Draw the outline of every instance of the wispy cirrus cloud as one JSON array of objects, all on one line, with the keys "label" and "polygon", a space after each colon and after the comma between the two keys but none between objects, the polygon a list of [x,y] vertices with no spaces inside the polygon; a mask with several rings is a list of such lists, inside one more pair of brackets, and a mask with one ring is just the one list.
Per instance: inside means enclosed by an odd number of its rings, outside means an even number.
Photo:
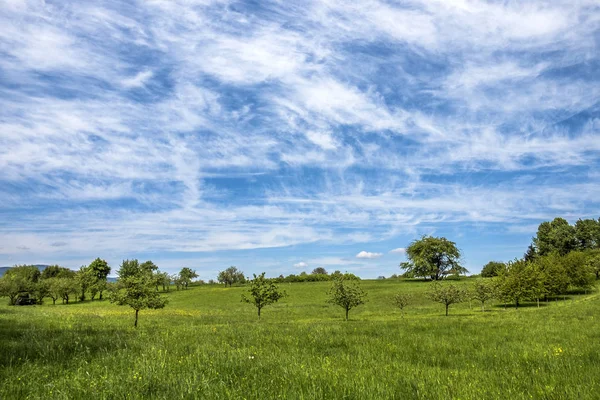
[{"label": "wispy cirrus cloud", "polygon": [[[198,253],[277,248],[295,255],[292,245],[337,252],[326,263],[316,254],[306,261],[311,265],[340,265],[358,269],[370,267],[355,263],[356,246],[456,226],[519,235],[542,220],[561,215],[571,218],[590,216],[598,209],[597,169],[600,158],[600,89],[598,47],[600,8],[594,1],[568,2],[493,3],[474,0],[395,3],[371,0],[357,3],[326,0],[297,5],[277,2],[245,3],[231,1],[65,2],[58,4],[29,1],[5,2],[0,12],[0,211],[7,216],[0,225],[0,261],[95,256],[97,252],[156,254],[168,261],[170,253]],[[275,271],[278,265],[292,265],[283,259],[267,264]]]}]

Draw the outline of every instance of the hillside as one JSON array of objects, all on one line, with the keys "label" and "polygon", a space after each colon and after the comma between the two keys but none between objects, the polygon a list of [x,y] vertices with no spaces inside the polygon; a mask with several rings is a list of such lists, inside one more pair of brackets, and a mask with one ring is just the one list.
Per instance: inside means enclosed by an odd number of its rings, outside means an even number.
[{"label": "hillside", "polygon": [[[183,291],[166,293],[170,303],[162,310],[140,312],[140,328],[132,328],[134,312],[126,306],[117,306],[105,301],[13,308],[0,304],[0,347],[7,349],[0,356],[0,398],[28,397],[45,398],[59,392],[63,398],[125,397],[130,398],[189,398],[384,399],[388,398],[535,399],[566,398],[595,399],[599,389],[600,362],[596,345],[600,322],[595,318],[600,302],[597,292],[587,295],[571,295],[541,305],[525,304],[518,309],[492,303],[487,312],[481,312],[478,304],[465,302],[451,307],[449,316],[445,318],[443,305],[431,302],[425,295],[431,283],[385,280],[361,282],[368,295],[368,303],[351,311],[349,322],[343,321],[343,310],[327,303],[328,282],[283,284],[288,296],[278,303],[265,308],[259,322],[254,306],[240,302],[244,287],[199,286]],[[404,318],[392,304],[391,297],[398,291],[412,296]],[[464,287],[471,286],[473,279],[456,283]]]}]

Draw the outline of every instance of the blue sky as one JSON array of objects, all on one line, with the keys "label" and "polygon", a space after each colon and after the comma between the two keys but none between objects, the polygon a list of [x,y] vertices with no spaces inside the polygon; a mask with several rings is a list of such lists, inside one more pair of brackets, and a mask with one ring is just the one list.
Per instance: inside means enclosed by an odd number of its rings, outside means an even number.
[{"label": "blue sky", "polygon": [[474,274],[488,261],[521,257],[540,222],[560,215],[571,221],[600,215],[600,6],[597,1],[471,1],[467,0],[248,2],[208,0],[94,1],[50,1],[0,0],[0,266],[21,263],[59,263],[74,269],[100,256],[116,268],[123,258],[153,259],[162,270],[174,272],[185,266],[195,268],[203,279],[215,278],[216,272],[234,264],[248,274],[265,271],[270,275],[297,273],[319,267],[353,272],[367,278],[398,273],[404,247],[424,233],[453,239],[464,252],[464,265]]}]

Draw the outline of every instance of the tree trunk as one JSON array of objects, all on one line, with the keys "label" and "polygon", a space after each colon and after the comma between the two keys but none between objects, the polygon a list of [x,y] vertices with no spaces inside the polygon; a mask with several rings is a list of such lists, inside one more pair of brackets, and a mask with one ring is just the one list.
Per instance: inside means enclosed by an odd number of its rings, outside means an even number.
[{"label": "tree trunk", "polygon": [[138,322],[138,316],[139,310],[136,309],[135,312],[135,318],[134,327],[137,328]]},{"label": "tree trunk", "polygon": [[485,304],[482,300],[482,312],[485,312]]},{"label": "tree trunk", "polygon": [[539,309],[540,305],[540,301],[538,297],[537,299],[537,306]]},{"label": "tree trunk", "polygon": [[348,320],[348,318],[349,310],[350,309],[346,308],[345,318],[347,322]]},{"label": "tree trunk", "polygon": [[53,298],[53,305],[55,305],[56,299]]},{"label": "tree trunk", "polygon": [[261,309],[262,308],[258,307],[258,316],[259,320],[261,316]]},{"label": "tree trunk", "polygon": [[445,307],[446,307],[446,311],[445,315],[448,316],[448,314],[449,304],[446,304]]}]

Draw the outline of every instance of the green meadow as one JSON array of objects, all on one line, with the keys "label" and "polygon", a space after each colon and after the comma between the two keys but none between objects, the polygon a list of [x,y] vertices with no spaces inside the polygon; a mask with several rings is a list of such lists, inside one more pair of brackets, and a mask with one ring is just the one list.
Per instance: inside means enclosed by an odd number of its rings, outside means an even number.
[{"label": "green meadow", "polygon": [[[343,309],[326,303],[329,282],[280,284],[289,295],[276,304],[264,308],[259,321],[255,308],[239,301],[246,288],[203,285],[164,294],[170,301],[163,310],[141,310],[138,329],[133,328],[134,313],[128,306],[117,306],[105,300],[56,305],[50,301],[40,306],[8,306],[5,298],[0,302],[0,399],[9,399],[412,399],[600,399],[600,298],[597,292],[570,295],[542,303],[539,309],[533,302],[517,309],[492,302],[484,313],[476,302],[451,305],[449,317],[444,317],[444,306],[426,299],[425,292],[431,283],[399,280],[361,281],[368,295],[366,304],[350,311],[350,321],[345,321]],[[412,294],[412,302],[405,310],[404,316],[393,306],[392,296],[399,292]],[[473,280],[463,279],[458,285],[472,285]]]}]

